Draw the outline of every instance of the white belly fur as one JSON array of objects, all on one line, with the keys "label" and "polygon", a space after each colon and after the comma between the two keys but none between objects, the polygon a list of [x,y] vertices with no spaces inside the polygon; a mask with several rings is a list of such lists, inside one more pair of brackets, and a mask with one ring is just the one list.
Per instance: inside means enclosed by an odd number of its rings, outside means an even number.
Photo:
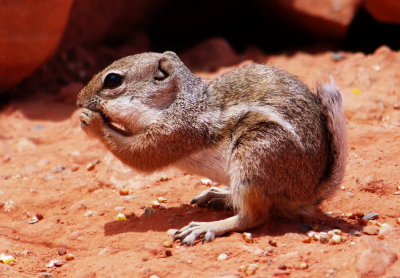
[{"label": "white belly fur", "polygon": [[227,172],[227,163],[226,157],[223,150],[219,148],[211,148],[209,149],[203,150],[192,154],[176,163],[175,167],[176,166],[186,172],[206,177],[210,179],[219,183],[229,185],[229,178]]}]

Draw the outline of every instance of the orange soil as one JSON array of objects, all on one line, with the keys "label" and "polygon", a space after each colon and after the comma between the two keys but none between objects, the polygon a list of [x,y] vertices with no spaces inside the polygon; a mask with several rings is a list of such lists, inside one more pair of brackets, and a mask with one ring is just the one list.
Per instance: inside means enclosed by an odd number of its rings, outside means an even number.
[{"label": "orange soil", "polygon": [[[316,219],[311,223],[316,231],[330,230],[338,227],[343,230],[346,242],[335,245],[317,242],[303,243],[305,236],[301,231],[301,223],[282,220],[274,220],[252,231],[254,243],[245,243],[240,232],[217,238],[214,242],[187,247],[175,243],[169,255],[162,243],[170,238],[165,232],[169,229],[182,227],[191,221],[209,221],[226,217],[231,213],[189,206],[191,198],[208,187],[200,182],[200,177],[188,175],[175,170],[168,170],[149,176],[143,176],[122,165],[95,140],[89,139],[79,128],[78,112],[74,106],[44,93],[11,102],[0,113],[0,203],[0,252],[16,257],[14,265],[0,264],[0,277],[37,277],[40,272],[49,272],[55,277],[149,277],[154,274],[160,277],[245,277],[244,273],[239,271],[240,266],[257,263],[259,267],[253,277],[281,276],[292,277],[355,277],[361,238],[374,238],[387,245],[400,255],[400,226],[396,221],[400,214],[400,195],[394,195],[400,183],[400,53],[381,46],[374,54],[344,53],[347,58],[339,62],[332,61],[330,53],[269,56],[265,61],[297,75],[312,87],[315,82],[332,76],[343,90],[348,123],[349,151],[347,173],[342,185],[333,198],[324,202],[321,207],[323,212],[332,212],[332,216]],[[359,237],[352,234],[353,229],[363,229],[357,221],[343,217],[342,212],[371,211],[379,213],[379,222],[390,224],[389,231],[379,236],[363,235]],[[166,209],[154,209],[150,216],[144,215],[144,208],[159,196],[167,198]],[[60,267],[45,267],[51,259],[66,259],[57,253],[62,247],[76,258],[66,262]],[[386,270],[386,277],[400,273],[400,259]],[[133,198],[122,197],[119,193],[120,187],[129,187]],[[117,207],[129,216],[128,220],[116,221]],[[222,69],[214,74],[199,74],[206,78],[214,78],[228,69]],[[29,224],[28,220],[37,214],[44,217],[37,223]],[[216,260],[221,253],[229,254],[227,260]],[[309,265],[305,270],[297,269],[303,261]],[[86,164],[101,161],[89,171]],[[270,240],[276,241],[277,247],[269,245]]]}]

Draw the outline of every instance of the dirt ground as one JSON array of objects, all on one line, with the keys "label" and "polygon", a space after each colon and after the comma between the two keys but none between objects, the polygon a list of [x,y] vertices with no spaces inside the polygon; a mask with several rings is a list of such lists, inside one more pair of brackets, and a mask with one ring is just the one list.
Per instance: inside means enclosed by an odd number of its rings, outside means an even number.
[{"label": "dirt ground", "polygon": [[[317,80],[327,80],[331,75],[342,90],[348,124],[349,150],[347,172],[342,185],[332,199],[323,202],[321,216],[307,223],[275,219],[252,231],[253,242],[246,243],[240,233],[234,233],[218,238],[214,242],[187,247],[174,243],[172,249],[162,245],[171,238],[166,233],[168,229],[183,227],[191,221],[209,221],[227,217],[231,213],[189,206],[191,198],[209,186],[201,182],[201,177],[189,175],[172,169],[146,176],[136,173],[120,163],[98,142],[89,138],[81,131],[78,118],[79,112],[65,92],[75,95],[81,85],[77,84],[66,87],[62,96],[48,94],[43,87],[41,93],[30,96],[23,100],[14,100],[0,111],[0,246],[0,252],[15,257],[13,264],[0,264],[0,277],[75,277],[82,278],[105,277],[212,277],[380,277],[400,277],[400,194],[400,144],[400,53],[383,46],[373,54],[323,52],[315,54],[298,53],[265,57],[264,61],[297,75],[312,88]],[[321,232],[340,229],[343,243],[333,244],[314,239],[307,243],[309,228],[321,237]],[[377,212],[378,218],[367,223],[358,218],[369,212]],[[214,78],[232,68],[224,68],[213,74],[198,73],[205,78]],[[158,197],[167,199],[162,208],[149,208]],[[52,259],[61,260],[61,266],[46,267]],[[119,213],[126,214],[127,220],[116,220]],[[74,256],[73,260],[66,260],[65,252]],[[225,260],[217,258],[224,253],[228,256]]]}]

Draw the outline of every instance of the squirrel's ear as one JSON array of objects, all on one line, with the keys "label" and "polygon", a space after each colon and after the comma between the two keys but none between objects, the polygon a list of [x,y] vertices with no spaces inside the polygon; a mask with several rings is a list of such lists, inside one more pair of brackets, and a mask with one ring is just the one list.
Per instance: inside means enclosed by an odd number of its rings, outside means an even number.
[{"label": "squirrel's ear", "polygon": [[173,74],[173,62],[170,57],[166,56],[163,55],[157,62],[157,66],[156,71],[154,77],[154,79],[158,81],[162,81],[166,79]]},{"label": "squirrel's ear", "polygon": [[179,59],[178,55],[174,52],[172,51],[166,51],[162,54],[168,56],[169,56],[176,59]]}]

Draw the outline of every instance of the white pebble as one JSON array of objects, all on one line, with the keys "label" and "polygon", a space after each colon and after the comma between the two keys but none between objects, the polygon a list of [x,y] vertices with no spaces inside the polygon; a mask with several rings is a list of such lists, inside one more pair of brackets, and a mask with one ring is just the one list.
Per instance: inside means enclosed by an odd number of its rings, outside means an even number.
[{"label": "white pebble", "polygon": [[229,257],[228,256],[226,253],[223,253],[219,255],[217,259],[217,260],[222,261],[220,260],[225,260]]},{"label": "white pebble", "polygon": [[330,243],[335,244],[339,244],[343,241],[342,240],[340,235],[335,235],[337,234],[333,235],[330,241]]},{"label": "white pebble", "polygon": [[211,185],[212,184],[212,180],[207,178],[204,178],[200,179],[201,183],[205,185]]},{"label": "white pebble", "polygon": [[92,210],[89,210],[85,212],[84,215],[85,217],[89,217],[95,214],[96,213]]}]

